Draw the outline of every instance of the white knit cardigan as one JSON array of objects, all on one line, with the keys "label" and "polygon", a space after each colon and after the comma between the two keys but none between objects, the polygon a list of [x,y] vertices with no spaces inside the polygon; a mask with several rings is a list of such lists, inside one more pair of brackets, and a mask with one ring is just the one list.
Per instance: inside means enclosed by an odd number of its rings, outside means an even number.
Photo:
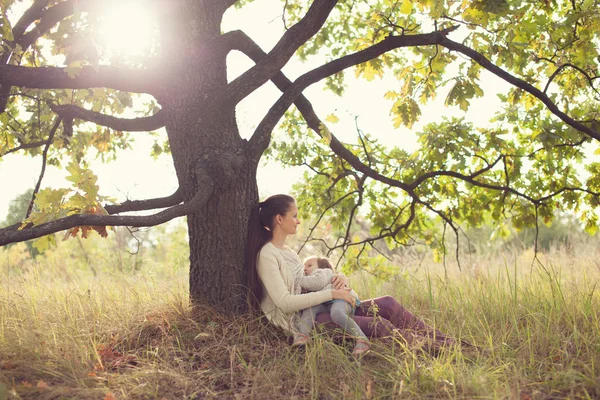
[{"label": "white knit cardigan", "polygon": [[263,291],[263,297],[261,301],[261,309],[269,320],[274,324],[288,331],[295,331],[294,317],[298,311],[332,300],[331,291],[326,290],[302,294],[296,294],[296,286],[295,279],[290,266],[286,264],[280,252],[272,243],[268,242],[263,247],[258,255],[257,268]]}]

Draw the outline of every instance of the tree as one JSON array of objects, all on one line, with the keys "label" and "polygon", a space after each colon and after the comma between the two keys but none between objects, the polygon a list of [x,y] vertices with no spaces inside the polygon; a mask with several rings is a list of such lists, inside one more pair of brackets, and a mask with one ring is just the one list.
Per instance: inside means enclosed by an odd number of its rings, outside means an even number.
[{"label": "tree", "polygon": [[30,189],[25,192],[16,196],[10,203],[8,213],[4,222],[3,225],[12,225],[21,221],[26,218],[28,208],[34,191]]},{"label": "tree", "polygon": [[[258,204],[256,169],[266,150],[287,162],[309,166],[306,184],[298,190],[305,212],[326,216],[335,229],[345,224],[344,235],[329,248],[363,248],[379,237],[399,246],[419,238],[432,243],[431,216],[438,216],[458,237],[461,223],[476,225],[484,219],[511,216],[516,227],[537,224],[538,217],[550,222],[555,210],[597,206],[600,163],[587,163],[591,177],[582,183],[575,164],[583,160],[583,145],[599,139],[598,42],[600,18],[597,0],[527,2],[508,0],[425,0],[285,1],[281,8],[286,30],[273,48],[266,52],[241,30],[221,32],[222,17],[231,6],[243,13],[248,0],[154,0],[143,3],[158,10],[156,44],[145,63],[118,57],[111,66],[90,42],[99,10],[110,5],[108,0],[36,0],[12,27],[5,12],[17,3],[13,0],[1,0],[3,49],[0,58],[0,121],[3,127],[0,155],[20,151],[29,155],[42,154],[44,163],[66,164],[76,189],[35,189],[37,211],[23,223],[0,230],[0,245],[36,238],[70,228],[69,235],[95,229],[104,234],[104,226],[152,226],[187,215],[190,250],[190,299],[238,312],[244,309],[244,253],[250,210]],[[330,131],[336,116],[321,120],[303,92],[321,79],[338,95],[344,92],[344,72],[350,67],[367,80],[393,72],[399,83],[387,93],[395,125],[411,127],[420,118],[420,108],[448,85],[447,105],[466,110],[482,93],[483,70],[505,81],[504,107],[487,128],[475,127],[459,117],[428,125],[419,135],[421,148],[411,155],[399,148],[387,149],[358,128],[355,142],[343,143]],[[128,146],[126,131],[152,131],[164,126],[180,186],[176,193],[164,198],[104,205],[93,175],[86,167],[82,156],[91,147],[108,157],[116,148]],[[240,137],[234,110],[238,103],[270,80],[283,94],[267,112],[248,141]],[[316,54],[326,62],[291,81],[281,71],[291,57],[310,58]],[[228,83],[227,56],[237,50],[252,59],[255,65]],[[372,238],[353,241],[350,229],[361,206],[371,223]],[[131,93],[152,95],[146,115],[127,119],[120,114],[132,104]],[[282,127],[292,138],[269,147],[275,127],[284,116]],[[45,45],[66,58],[62,68],[43,51]],[[597,216],[591,210],[583,215],[589,229],[595,229]],[[163,209],[151,215],[119,215],[124,212]]]},{"label": "tree", "polygon": [[[33,194],[33,189],[30,189],[15,197],[10,203],[8,213],[5,220],[0,226],[8,226],[13,225],[25,219],[30,205]],[[34,246],[32,241],[27,241],[26,244],[28,252],[31,258],[37,256],[41,252]]]}]

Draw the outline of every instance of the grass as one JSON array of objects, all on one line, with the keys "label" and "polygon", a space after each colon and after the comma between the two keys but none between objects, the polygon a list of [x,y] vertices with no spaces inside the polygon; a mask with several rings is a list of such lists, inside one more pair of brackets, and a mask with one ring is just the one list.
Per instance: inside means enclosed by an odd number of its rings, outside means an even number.
[{"label": "grass", "polygon": [[352,277],[353,285],[363,298],[385,294],[393,295],[406,307],[441,330],[483,346],[483,352],[454,348],[432,357],[395,344],[375,343],[373,351],[359,362],[350,357],[351,345],[317,334],[304,352],[289,346],[284,333],[256,318],[223,316],[208,308],[192,310],[187,302],[187,273],[185,269],[155,270],[150,260],[136,272],[96,271],[96,275],[59,256],[28,264],[27,268],[0,270],[0,399],[190,399],[201,398],[338,399],[440,398],[465,399],[592,399],[600,397],[600,325],[598,319],[598,278],[600,273],[592,251],[571,254],[564,250],[540,258],[541,263],[532,264],[532,254],[495,256],[464,269],[427,262],[386,283],[360,274]]}]

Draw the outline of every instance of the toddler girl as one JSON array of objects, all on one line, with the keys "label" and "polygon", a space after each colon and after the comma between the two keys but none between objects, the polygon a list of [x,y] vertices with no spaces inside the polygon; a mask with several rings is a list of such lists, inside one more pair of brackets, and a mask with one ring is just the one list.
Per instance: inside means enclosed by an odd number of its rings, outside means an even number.
[{"label": "toddler girl", "polygon": [[[356,338],[356,342],[352,354],[356,356],[363,354],[368,351],[370,347],[368,339],[356,322],[352,319],[355,309],[350,304],[343,300],[332,300],[301,311],[298,327],[299,332],[294,335],[294,345],[299,346],[304,345],[308,342],[310,330],[314,327],[314,321],[318,313],[329,313],[331,317],[332,321]],[[333,267],[327,258],[313,256],[304,259],[304,275],[300,277],[297,287],[309,292],[325,290],[331,290],[331,280],[333,276]],[[357,294],[353,291],[349,292],[356,298],[356,307],[360,304]]]}]

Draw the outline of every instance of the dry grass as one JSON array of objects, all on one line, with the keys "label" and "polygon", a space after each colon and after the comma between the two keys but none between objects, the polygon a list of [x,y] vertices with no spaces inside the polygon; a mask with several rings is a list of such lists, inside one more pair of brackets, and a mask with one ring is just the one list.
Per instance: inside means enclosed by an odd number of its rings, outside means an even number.
[{"label": "dry grass", "polygon": [[187,300],[187,276],[182,269],[175,274],[137,275],[100,273],[97,277],[68,265],[58,259],[32,265],[24,272],[0,271],[0,399],[192,399],[199,398],[338,399],[422,398],[493,399],[600,398],[600,325],[598,319],[598,269],[594,252],[582,253],[576,258],[565,251],[540,257],[544,265],[531,265],[532,255],[496,257],[463,266],[463,272],[448,264],[446,274],[443,267],[426,261],[419,269],[406,267],[406,274],[386,283],[365,277],[353,276],[354,285],[363,297],[391,294],[410,309],[440,329],[485,347],[482,353],[452,348],[434,357],[406,349],[399,344],[376,343],[372,353],[358,362],[349,355],[350,344],[336,343],[325,336],[315,336],[305,351],[290,347],[283,332],[249,316],[222,316],[209,309],[190,310]]}]

